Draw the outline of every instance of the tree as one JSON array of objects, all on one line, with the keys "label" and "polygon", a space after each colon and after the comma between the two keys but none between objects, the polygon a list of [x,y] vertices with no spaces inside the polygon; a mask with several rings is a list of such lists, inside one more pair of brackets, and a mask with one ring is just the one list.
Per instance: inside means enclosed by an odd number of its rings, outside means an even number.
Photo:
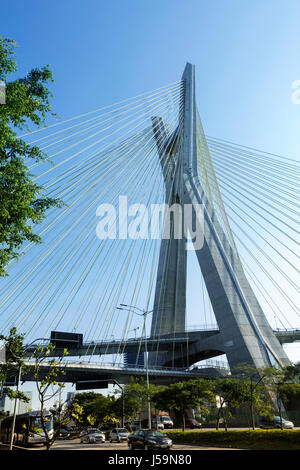
[{"label": "tree", "polygon": [[15,377],[17,374],[16,370],[21,370],[22,368],[23,372],[29,368],[25,366],[24,359],[24,355],[25,353],[23,343],[24,335],[17,333],[17,330],[14,326],[10,331],[8,336],[0,335],[0,341],[4,341],[6,360],[4,364],[0,364],[0,381],[1,385],[0,392],[0,400],[5,393],[10,399],[19,399],[25,402],[29,402],[29,398],[22,392],[18,390],[14,390],[10,387],[4,387],[6,379],[13,375]]},{"label": "tree", "polygon": [[[142,411],[146,406],[148,402],[148,396],[150,397],[150,401],[155,386],[153,384],[149,384],[149,390],[144,378],[136,379],[138,378],[131,377],[129,383],[124,386],[125,402],[125,410],[127,409],[129,412],[129,416],[133,417],[139,414],[139,427],[141,427],[141,417]],[[128,403],[126,403],[128,399]]]},{"label": "tree", "polygon": [[113,409],[115,416],[122,417],[128,422],[134,421],[135,417],[139,410],[139,405],[134,396],[130,391],[127,386],[128,385],[123,385],[123,391],[117,390],[115,391],[116,399],[113,405]]},{"label": "tree", "polygon": [[5,83],[6,91],[6,104],[0,104],[0,276],[7,275],[6,268],[10,261],[20,256],[20,248],[24,241],[38,243],[42,240],[33,230],[35,224],[39,223],[45,216],[46,210],[53,206],[62,206],[61,201],[45,196],[43,187],[34,183],[27,164],[28,160],[42,161],[46,158],[45,154],[36,146],[27,143],[17,136],[16,130],[28,129],[29,122],[39,126],[45,124],[45,119],[51,108],[50,99],[52,95],[46,85],[49,82],[53,82],[53,76],[49,66],[34,69],[28,72],[26,76],[13,81],[8,82],[8,74],[18,71],[14,55],[16,44],[13,40],[0,37],[0,79]]},{"label": "tree", "polygon": [[287,400],[290,395],[299,393],[300,384],[299,383],[300,367],[300,363],[280,368],[278,367],[270,367],[264,369],[265,379],[266,386],[275,397],[275,400],[280,418],[280,426],[283,430],[283,418],[284,404]]},{"label": "tree", "polygon": [[241,364],[234,370],[234,374],[224,378],[220,378],[215,381],[215,386],[214,390],[218,398],[216,429],[219,429],[220,420],[223,416],[226,431],[227,430],[229,418],[232,418],[232,411],[243,406],[249,408],[252,427],[255,430],[255,411],[261,415],[268,416],[272,414],[273,408],[264,383],[265,374],[251,366],[245,364]]},{"label": "tree", "polygon": [[53,417],[54,425],[54,430],[56,434],[59,434],[62,428],[64,428],[68,426],[70,420],[65,407],[66,402],[64,402],[59,401],[59,402],[54,404],[50,410],[51,413]]},{"label": "tree", "polygon": [[115,412],[115,398],[109,395],[105,396],[100,393],[90,392],[85,392],[81,393],[77,393],[67,408],[68,415],[76,421],[79,426],[93,426],[103,424],[101,423],[112,421],[116,419]]},{"label": "tree", "polygon": [[258,369],[251,365],[244,363],[240,363],[234,370],[234,378],[239,379],[242,386],[243,392],[241,396],[242,402],[248,406],[250,410],[252,428],[255,429],[255,410],[264,416],[269,416],[272,414],[273,408],[269,394],[265,386],[264,381],[266,375],[263,369]]},{"label": "tree", "polygon": [[[58,379],[65,374],[64,368],[62,366],[62,360],[68,353],[66,349],[64,349],[59,361],[53,359],[47,360],[55,348],[51,343],[45,347],[38,347],[34,353],[35,361],[33,367],[33,377],[34,377],[38,393],[40,404],[41,415],[40,415],[42,430],[44,434],[46,443],[46,448],[48,451],[53,444],[58,434],[57,430],[52,436],[47,427],[47,419],[44,412],[46,403],[59,393],[64,386],[64,384]],[[42,370],[46,361],[47,367],[47,371],[46,373]]]},{"label": "tree", "polygon": [[182,430],[185,431],[185,414],[187,409],[192,408],[200,408],[202,414],[207,413],[207,403],[214,401],[214,394],[212,390],[212,382],[205,379],[194,379],[183,382],[175,383],[165,387],[161,387],[153,394],[152,399],[158,409],[175,410],[180,411],[182,422]]},{"label": "tree", "polygon": [[99,393],[96,397],[91,403],[91,414],[94,416],[95,420],[98,424],[109,423],[114,423],[115,425],[119,422],[116,417],[114,407],[115,401],[115,397],[110,395],[106,396]]}]

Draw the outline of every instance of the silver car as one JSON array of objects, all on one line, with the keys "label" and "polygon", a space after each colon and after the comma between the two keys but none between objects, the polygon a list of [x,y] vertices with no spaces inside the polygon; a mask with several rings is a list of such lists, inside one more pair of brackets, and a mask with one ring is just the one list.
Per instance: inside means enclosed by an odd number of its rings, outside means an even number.
[{"label": "silver car", "polygon": [[[281,428],[281,421],[279,416],[275,416],[273,420],[264,419],[261,421],[260,428],[264,429]],[[294,427],[294,423],[283,418],[282,419],[282,425],[283,429],[293,429]]]},{"label": "silver car", "polygon": [[94,432],[84,434],[86,435],[81,436],[80,442],[83,443],[95,443],[100,442],[104,443],[105,441],[105,436],[102,432],[98,431]]},{"label": "silver car", "polygon": [[115,442],[127,441],[130,433],[129,432],[126,428],[113,428],[109,435],[109,440],[110,442],[117,441]]}]

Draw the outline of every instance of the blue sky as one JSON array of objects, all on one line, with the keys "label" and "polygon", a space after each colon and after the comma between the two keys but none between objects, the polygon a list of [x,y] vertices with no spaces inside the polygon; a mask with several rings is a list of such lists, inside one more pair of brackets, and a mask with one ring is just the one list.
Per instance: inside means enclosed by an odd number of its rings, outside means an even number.
[{"label": "blue sky", "polygon": [[[206,134],[299,159],[300,106],[292,103],[292,82],[300,79],[299,45],[300,41],[300,4],[298,0],[214,0],[104,0],[43,0],[11,1],[1,0],[1,34],[18,42],[17,59],[20,76],[34,67],[49,64],[55,76],[55,82],[51,87],[54,94],[53,110],[65,119],[162,86],[180,79],[186,62],[195,63],[198,107]],[[292,344],[292,354],[298,354]]]},{"label": "blue sky", "polygon": [[299,25],[300,5],[297,0],[262,0],[258,1],[222,0],[188,0],[184,2],[179,0],[113,0],[109,2],[101,0],[53,0],[17,2],[1,1],[1,33],[16,40],[19,44],[17,55],[20,73],[24,73],[32,67],[49,63],[54,73],[56,82],[53,87],[55,98],[53,109],[63,117],[67,117],[147,91],[175,81],[181,77],[185,63],[189,61],[196,64],[198,106],[207,134],[225,138],[296,158],[299,153],[298,130],[300,115],[300,107],[291,103],[291,83],[300,77],[299,44]]}]

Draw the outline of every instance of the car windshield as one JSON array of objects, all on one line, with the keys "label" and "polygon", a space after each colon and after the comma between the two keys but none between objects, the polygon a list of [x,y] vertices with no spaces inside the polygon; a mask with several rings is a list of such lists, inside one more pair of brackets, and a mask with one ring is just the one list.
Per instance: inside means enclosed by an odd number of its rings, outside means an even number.
[{"label": "car windshield", "polygon": [[164,436],[164,434],[158,431],[146,431],[146,434],[147,436],[162,437]]},{"label": "car windshield", "polygon": [[115,430],[117,431],[115,432],[122,433],[128,433],[127,429],[125,428],[120,428]]}]

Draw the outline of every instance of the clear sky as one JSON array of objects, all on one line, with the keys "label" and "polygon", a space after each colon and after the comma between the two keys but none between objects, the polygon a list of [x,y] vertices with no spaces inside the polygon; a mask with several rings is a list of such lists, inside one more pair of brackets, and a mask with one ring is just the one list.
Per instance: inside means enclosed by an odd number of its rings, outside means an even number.
[{"label": "clear sky", "polygon": [[[17,58],[20,76],[33,67],[50,64],[56,79],[52,87],[54,95],[53,110],[65,119],[179,80],[187,60],[196,65],[197,102],[206,134],[298,159],[300,152],[299,134],[300,120],[300,105],[292,102],[292,83],[300,78],[300,2],[296,0],[135,0],[25,0],[2,0],[0,7],[1,35],[17,40]],[[294,354],[296,345],[291,345],[289,350]]]},{"label": "clear sky", "polygon": [[296,0],[254,0],[250,1],[232,0],[150,0],[85,0],[42,0],[15,1],[1,0],[1,34],[16,40],[19,45],[17,57],[21,74],[33,67],[50,63],[56,81],[52,88],[55,94],[54,109],[63,117],[67,117],[147,91],[175,81],[181,77],[185,63],[189,61],[196,64],[198,106],[206,133],[295,158],[299,155],[299,134],[300,106],[291,103],[291,83],[300,78],[299,44],[300,40],[299,20],[300,16],[300,3]]}]

